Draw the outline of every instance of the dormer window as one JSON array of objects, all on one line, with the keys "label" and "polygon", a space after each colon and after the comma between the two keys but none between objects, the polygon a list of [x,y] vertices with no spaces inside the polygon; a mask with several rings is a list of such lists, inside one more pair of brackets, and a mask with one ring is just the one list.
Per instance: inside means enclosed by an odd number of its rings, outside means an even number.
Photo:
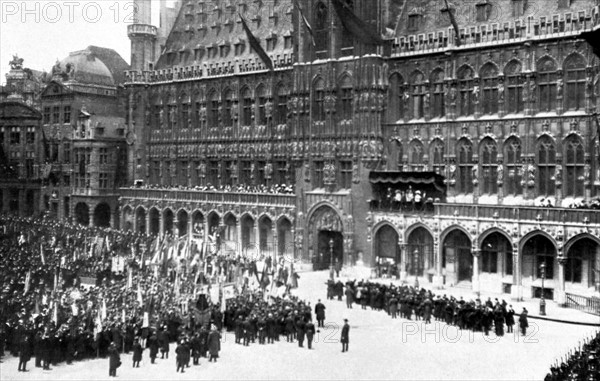
[{"label": "dormer window", "polygon": [[419,30],[420,28],[421,20],[422,16],[419,14],[414,13],[416,14],[409,14],[408,17],[408,30],[414,32]]},{"label": "dormer window", "polygon": [[477,4],[476,5],[476,21],[479,22],[484,22],[489,20],[491,13],[492,8],[492,4],[485,1],[486,2],[481,2]]}]

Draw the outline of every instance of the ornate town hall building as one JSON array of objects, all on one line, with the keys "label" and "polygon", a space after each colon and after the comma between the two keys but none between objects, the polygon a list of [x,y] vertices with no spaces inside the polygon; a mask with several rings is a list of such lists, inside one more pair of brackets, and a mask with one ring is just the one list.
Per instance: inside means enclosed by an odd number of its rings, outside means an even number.
[{"label": "ornate town hall building", "polygon": [[[580,34],[598,27],[599,18],[597,0],[542,0],[452,1],[446,9],[443,1],[364,0],[344,1],[345,7],[384,37],[383,44],[352,33],[342,23],[334,0],[299,1],[283,0],[182,1],[174,26],[163,43],[149,20],[149,1],[140,0],[138,22],[128,28],[132,46],[132,71],[127,74],[129,161],[131,188],[121,189],[121,227],[152,233],[207,234],[218,230],[228,250],[257,250],[278,256],[289,255],[323,269],[334,261],[384,268],[395,263],[402,278],[442,285],[463,285],[477,292],[503,292],[516,297],[540,296],[544,271],[546,295],[562,303],[595,293],[600,282],[600,212],[591,208],[600,191],[600,154],[595,117],[598,105],[598,60]],[[249,43],[240,14],[272,61],[275,70],[270,70]],[[294,192],[275,192],[275,184],[283,184]],[[452,15],[458,22],[458,36],[452,25]]]}]

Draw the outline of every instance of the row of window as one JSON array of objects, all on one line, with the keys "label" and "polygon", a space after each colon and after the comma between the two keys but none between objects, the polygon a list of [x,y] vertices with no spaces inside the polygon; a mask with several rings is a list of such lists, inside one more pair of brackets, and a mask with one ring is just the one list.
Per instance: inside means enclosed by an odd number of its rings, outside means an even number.
[{"label": "row of window", "polygon": [[62,120],[61,117],[61,106],[54,106],[52,107],[44,107],[43,112],[43,124],[59,124],[61,123],[66,124],[71,124],[71,106],[66,106],[62,107]]},{"label": "row of window", "polygon": [[[563,141],[563,164],[558,163],[555,142],[548,136],[543,136],[537,141],[535,167],[524,168],[521,140],[516,137],[509,138],[499,150],[496,142],[490,138],[485,139],[479,144],[478,165],[474,161],[474,150],[473,143],[465,138],[459,140],[456,147],[456,166],[455,171],[450,164],[447,169],[452,173],[446,175],[455,178],[457,193],[473,193],[474,179],[479,180],[480,194],[498,194],[499,183],[503,185],[505,195],[522,195],[524,183],[531,181],[535,183],[539,195],[551,196],[555,194],[557,182],[562,182],[565,196],[584,197],[584,183],[589,180],[590,172],[589,163],[586,164],[585,149],[582,139],[576,135],[571,135]],[[427,165],[425,156],[429,156],[430,168],[440,174],[446,174],[445,143],[437,138],[430,144],[429,154],[420,140],[414,140],[409,144],[407,153],[409,170],[416,171],[426,170]],[[404,153],[401,145],[398,142],[398,164],[402,166]]]},{"label": "row of window", "polygon": [[25,144],[35,144],[35,127],[23,127],[14,126],[10,127],[0,127],[0,144],[3,144],[7,136],[9,144],[13,145],[21,144],[23,134],[25,139]]},{"label": "row of window", "polygon": [[549,57],[545,57],[538,61],[536,74],[528,84],[524,77],[522,63],[515,59],[508,63],[501,74],[495,64],[487,63],[480,69],[478,79],[470,66],[464,65],[457,71],[456,84],[449,88],[445,85],[446,75],[442,69],[437,69],[432,72],[428,80],[422,72],[418,70],[412,73],[408,84],[400,74],[395,73],[390,77],[388,119],[392,122],[402,119],[415,119],[424,118],[428,109],[432,118],[446,116],[446,108],[449,102],[456,104],[456,111],[459,116],[468,116],[473,115],[478,104],[480,113],[486,115],[498,114],[500,101],[504,101],[505,111],[510,114],[523,112],[527,103],[532,102],[539,112],[553,112],[559,107],[559,99],[564,99],[564,110],[584,110],[585,104],[586,86],[594,86],[586,74],[586,60],[579,54],[572,54],[564,61],[563,74],[559,76],[559,70],[555,60]]}]

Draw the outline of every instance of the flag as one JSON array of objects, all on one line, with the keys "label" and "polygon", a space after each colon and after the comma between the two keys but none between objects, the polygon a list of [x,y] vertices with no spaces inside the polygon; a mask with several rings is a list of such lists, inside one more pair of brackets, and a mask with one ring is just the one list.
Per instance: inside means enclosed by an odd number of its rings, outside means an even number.
[{"label": "flag", "polygon": [[59,270],[57,266],[55,273],[54,274],[54,290],[56,291],[58,288],[58,276]]},{"label": "flag", "polygon": [[125,323],[126,321],[126,313],[124,307],[122,310],[122,323]]},{"label": "flag", "polygon": [[355,15],[353,11],[341,0],[332,0],[335,11],[347,32],[353,35],[354,38],[367,45],[382,45],[384,42],[379,32],[371,25],[365,22]]},{"label": "flag", "polygon": [[101,313],[99,309],[98,312],[96,319],[96,326],[94,330],[94,336],[97,337],[97,336],[103,329],[102,324]]},{"label": "flag", "polygon": [[316,46],[314,35],[312,28],[304,14],[302,9],[300,5],[297,0],[294,0],[295,7],[299,9],[299,13],[304,25],[308,32],[310,36],[311,40],[313,46]]},{"label": "flag", "polygon": [[72,315],[74,316],[78,316],[78,307],[76,303],[74,301],[71,307],[72,309]]},{"label": "flag", "polygon": [[57,302],[54,303],[53,316],[53,320],[56,326],[58,326],[58,313],[59,303]]},{"label": "flag", "polygon": [[137,300],[141,307],[144,303],[143,302],[142,292],[141,291],[140,285],[138,282],[137,296]]},{"label": "flag", "polygon": [[110,241],[109,238],[108,234],[105,238],[106,249],[110,254],[111,248]]},{"label": "flag", "polygon": [[107,317],[107,310],[106,301],[107,300],[103,299],[102,309],[101,312],[101,316],[102,320],[105,320]]},{"label": "flag", "polygon": [[441,11],[447,12],[449,16],[450,20],[451,23],[455,31],[456,37],[456,46],[460,46],[461,44],[461,40],[459,28],[458,24],[455,17],[453,9],[449,7],[448,0],[443,0],[445,1],[445,5],[446,7]]},{"label": "flag", "polygon": [[146,328],[149,327],[149,314],[148,312],[144,312],[143,319],[142,328]]},{"label": "flag", "polygon": [[[594,114],[595,124],[596,122],[597,135],[596,137],[598,141],[598,145],[600,146],[600,114],[596,113]],[[598,162],[598,165],[600,165],[600,156],[599,154],[597,158]]]},{"label": "flag", "polygon": [[43,246],[41,242],[40,244],[40,256],[42,264],[45,265],[46,263],[44,253]]},{"label": "flag", "polygon": [[270,58],[261,46],[257,38],[253,35],[248,26],[245,20],[239,12],[238,14],[242,23],[242,25],[245,31],[250,45],[259,56],[265,65],[270,71],[274,71],[274,67],[271,59]]},{"label": "flag", "polygon": [[31,276],[31,269],[27,272],[25,280],[24,295],[27,294],[30,288]]},{"label": "flag", "polygon": [[132,288],[132,281],[133,283],[132,274],[132,268],[130,267],[128,267],[128,279],[127,288],[130,289]]},{"label": "flag", "polygon": [[224,287],[221,291],[221,302],[220,309],[221,313],[224,313],[226,310],[226,293]]}]

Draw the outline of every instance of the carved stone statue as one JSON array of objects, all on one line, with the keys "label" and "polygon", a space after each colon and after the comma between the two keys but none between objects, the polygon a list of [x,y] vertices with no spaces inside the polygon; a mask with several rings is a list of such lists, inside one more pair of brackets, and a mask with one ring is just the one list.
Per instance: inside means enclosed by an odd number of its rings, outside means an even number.
[{"label": "carved stone statue", "polygon": [[480,90],[479,86],[474,86],[472,94],[473,96],[473,102],[474,104],[478,104],[480,99]]},{"label": "carved stone statue", "polygon": [[11,70],[22,70],[23,68],[23,64],[24,60],[23,58],[19,58],[17,55],[13,55],[13,58],[9,63]]},{"label": "carved stone statue", "polygon": [[265,166],[264,173],[265,179],[270,179],[272,178],[273,170],[273,165],[269,162],[267,162]]},{"label": "carved stone statue", "polygon": [[497,184],[501,186],[503,184],[504,170],[502,162],[499,162],[497,168]]},{"label": "carved stone statue", "polygon": [[557,96],[558,98],[562,98],[563,96],[563,88],[564,84],[562,78],[559,78],[557,81]]},{"label": "carved stone statue", "polygon": [[499,82],[498,87],[498,99],[499,101],[503,101],[504,100],[504,96],[505,88],[503,82]]},{"label": "carved stone statue", "polygon": [[479,179],[478,176],[478,165],[474,165],[472,169],[472,181],[473,185],[477,186],[478,184]]}]

